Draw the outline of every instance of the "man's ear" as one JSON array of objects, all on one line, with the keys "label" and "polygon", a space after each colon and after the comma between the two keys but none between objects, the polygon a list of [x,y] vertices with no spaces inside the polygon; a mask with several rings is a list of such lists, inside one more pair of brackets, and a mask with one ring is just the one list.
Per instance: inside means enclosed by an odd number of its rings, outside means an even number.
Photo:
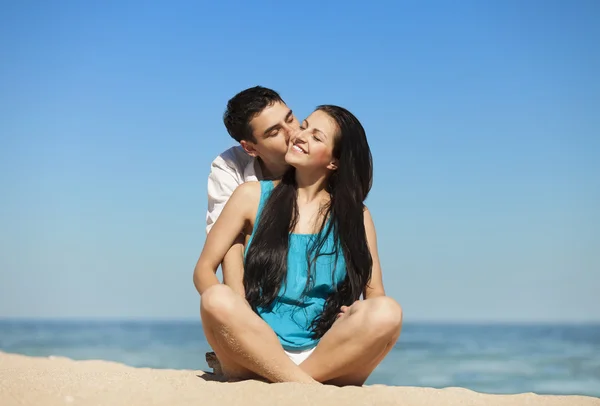
[{"label": "man's ear", "polygon": [[334,171],[338,169],[339,161],[336,159],[335,159],[329,163],[327,167],[327,169]]},{"label": "man's ear", "polygon": [[255,148],[255,144],[249,141],[243,140],[241,140],[240,143],[242,147],[249,156],[255,157],[259,154],[258,153]]}]

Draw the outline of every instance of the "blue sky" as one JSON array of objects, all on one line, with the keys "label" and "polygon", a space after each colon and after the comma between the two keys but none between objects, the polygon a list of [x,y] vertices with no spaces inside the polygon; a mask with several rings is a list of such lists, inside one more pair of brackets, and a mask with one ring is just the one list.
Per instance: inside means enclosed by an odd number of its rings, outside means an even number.
[{"label": "blue sky", "polygon": [[302,119],[318,104],[340,104],[356,114],[367,130],[375,165],[374,186],[367,202],[375,219],[387,293],[403,304],[406,320],[477,321],[600,321],[600,24],[600,7],[596,1],[531,1],[478,2],[320,2],[239,4],[230,2],[11,2],[0,6],[0,317],[103,318],[198,318],[199,298],[192,284],[192,271],[205,239],[206,180],[212,158],[233,144],[220,121],[227,100],[242,89],[259,84],[276,89]]}]

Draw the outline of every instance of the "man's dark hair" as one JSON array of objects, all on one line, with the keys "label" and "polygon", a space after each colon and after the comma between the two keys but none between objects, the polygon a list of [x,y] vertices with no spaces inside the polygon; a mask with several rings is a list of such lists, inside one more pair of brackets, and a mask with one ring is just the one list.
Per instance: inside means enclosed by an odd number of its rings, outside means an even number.
[{"label": "man's dark hair", "polygon": [[253,118],[259,114],[267,107],[279,102],[283,102],[279,94],[273,90],[259,86],[256,86],[242,91],[229,100],[223,118],[224,123],[230,136],[238,142],[242,140],[251,141],[256,141],[254,137],[250,122]]}]

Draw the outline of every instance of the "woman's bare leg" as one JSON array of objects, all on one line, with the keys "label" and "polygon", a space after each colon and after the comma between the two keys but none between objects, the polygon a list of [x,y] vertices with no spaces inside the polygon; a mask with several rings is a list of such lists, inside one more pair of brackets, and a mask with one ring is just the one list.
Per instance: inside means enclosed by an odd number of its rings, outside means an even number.
[{"label": "woman's bare leg", "polygon": [[249,307],[242,298],[226,285],[219,284],[211,287],[204,292],[201,298],[201,314],[203,327],[207,340],[218,357],[225,375],[230,378],[243,379],[253,378],[257,375],[261,376],[272,382],[285,382],[318,383],[288,358],[272,329],[257,315]]},{"label": "woman's bare leg", "polygon": [[376,367],[390,351],[400,335],[402,320],[402,311],[399,304],[389,297],[379,297],[356,302],[335,322],[331,328],[322,338],[314,351],[300,366],[303,370],[317,381],[337,385],[362,385]]}]

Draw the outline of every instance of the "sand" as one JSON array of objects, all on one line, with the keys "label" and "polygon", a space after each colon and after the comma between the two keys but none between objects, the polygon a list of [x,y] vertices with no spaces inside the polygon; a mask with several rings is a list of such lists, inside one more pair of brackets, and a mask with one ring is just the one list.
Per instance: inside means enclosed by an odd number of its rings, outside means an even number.
[{"label": "sand", "polygon": [[322,385],[307,385],[291,383],[271,384],[255,381],[247,381],[232,383],[218,382],[213,375],[201,371],[136,368],[108,361],[77,361],[60,357],[39,358],[0,352],[0,406],[25,405],[172,405],[241,405],[245,406],[260,405],[400,405],[411,406],[434,405],[484,405],[488,406],[513,405],[575,406],[579,405],[600,406],[600,398],[577,396],[542,396],[530,393],[514,395],[497,395],[483,394],[460,388],[439,389],[377,385],[341,388]]}]

